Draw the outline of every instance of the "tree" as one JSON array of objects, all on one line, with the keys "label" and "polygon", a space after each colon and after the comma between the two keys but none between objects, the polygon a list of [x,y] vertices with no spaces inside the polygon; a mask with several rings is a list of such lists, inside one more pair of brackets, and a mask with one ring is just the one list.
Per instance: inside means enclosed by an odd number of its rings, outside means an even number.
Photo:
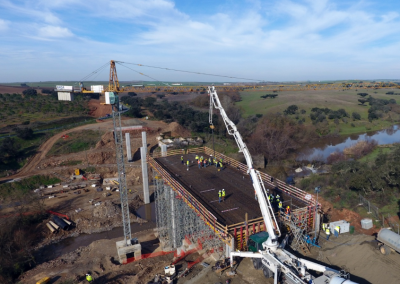
[{"label": "tree", "polygon": [[363,105],[367,102],[369,101],[366,99],[358,99],[359,102]]},{"label": "tree", "polygon": [[364,97],[368,96],[368,93],[360,93],[356,94],[358,95],[364,98]]},{"label": "tree", "polygon": [[18,137],[25,140],[32,139],[33,137],[33,130],[31,128],[25,127],[27,128],[17,128],[16,131],[17,137]]},{"label": "tree", "polygon": [[156,98],[152,97],[146,97],[144,100],[144,106],[147,107],[152,107],[155,103],[157,100]]},{"label": "tree", "polygon": [[263,118],[258,124],[255,130],[249,139],[248,146],[250,150],[253,154],[263,154],[268,161],[278,161],[283,159],[300,147],[307,141],[311,139],[315,136],[313,129],[304,127],[304,126],[298,124],[289,118],[282,115],[270,115]]},{"label": "tree", "polygon": [[352,115],[353,120],[360,120],[361,119],[361,115],[359,113],[355,112],[353,112]]},{"label": "tree", "polygon": [[136,96],[138,95],[134,92],[128,92],[128,96]]},{"label": "tree", "polygon": [[10,158],[15,158],[19,153],[20,146],[13,138],[7,137],[8,138],[4,138],[0,146],[0,152],[4,152],[4,156]]},{"label": "tree", "polygon": [[296,105],[291,105],[283,112],[288,115],[293,114],[295,114],[298,109],[298,106]]},{"label": "tree", "polygon": [[36,97],[37,95],[37,91],[34,89],[30,88],[28,89],[27,89],[23,91],[23,95],[26,97]]}]

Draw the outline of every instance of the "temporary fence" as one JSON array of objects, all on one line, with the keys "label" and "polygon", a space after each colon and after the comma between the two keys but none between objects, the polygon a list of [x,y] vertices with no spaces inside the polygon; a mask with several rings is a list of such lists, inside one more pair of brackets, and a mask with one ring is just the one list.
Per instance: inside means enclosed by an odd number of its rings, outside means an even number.
[{"label": "temporary fence", "polygon": [[365,207],[368,213],[371,213],[378,221],[382,220],[382,226],[385,226],[385,224],[390,227],[395,231],[397,230],[398,234],[400,233],[400,227],[399,223],[393,220],[393,218],[390,214],[386,214],[386,218],[384,213],[381,213],[379,208],[371,203],[371,202],[364,197],[360,194],[359,196],[359,200],[360,200],[359,204]]}]

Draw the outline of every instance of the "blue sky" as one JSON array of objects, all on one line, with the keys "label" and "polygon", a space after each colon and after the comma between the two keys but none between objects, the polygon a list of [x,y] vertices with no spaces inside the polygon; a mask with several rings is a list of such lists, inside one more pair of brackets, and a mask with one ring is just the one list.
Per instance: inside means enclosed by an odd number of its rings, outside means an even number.
[{"label": "blue sky", "polygon": [[[111,59],[120,61],[271,81],[361,79],[400,79],[400,1],[391,0],[379,1],[290,0],[267,1],[249,0],[241,1],[181,0],[177,1],[161,0],[34,0],[0,0],[0,57],[2,64],[0,71],[0,82],[60,80],[79,80]],[[177,81],[229,81],[212,77],[177,73],[135,66],[129,67],[160,80]],[[146,78],[123,67],[117,66],[120,80],[141,80]],[[101,80],[108,80],[106,69],[95,78]]]}]

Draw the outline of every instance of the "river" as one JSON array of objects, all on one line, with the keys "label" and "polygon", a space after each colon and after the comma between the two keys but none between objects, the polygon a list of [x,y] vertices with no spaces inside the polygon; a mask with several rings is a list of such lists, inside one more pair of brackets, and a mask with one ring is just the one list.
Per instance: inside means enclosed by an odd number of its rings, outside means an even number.
[{"label": "river", "polygon": [[312,161],[314,160],[326,162],[327,157],[332,153],[336,151],[342,151],[346,148],[362,140],[376,140],[379,145],[398,143],[400,142],[400,128],[397,124],[393,126],[384,130],[369,132],[362,134],[355,134],[348,136],[343,136],[323,138],[317,140],[301,150],[297,157],[297,160],[307,160]]}]

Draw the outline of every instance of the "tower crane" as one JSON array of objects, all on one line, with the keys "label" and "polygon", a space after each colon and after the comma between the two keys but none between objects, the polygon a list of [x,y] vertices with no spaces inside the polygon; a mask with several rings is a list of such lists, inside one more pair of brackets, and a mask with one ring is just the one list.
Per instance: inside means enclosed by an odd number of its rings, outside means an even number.
[{"label": "tower crane", "polygon": [[[234,137],[240,151],[244,155],[248,168],[248,173],[250,177],[257,196],[258,201],[266,227],[268,233],[262,232],[255,234],[250,238],[259,242],[253,242],[254,251],[248,251],[244,252],[240,251],[234,252],[230,252],[231,264],[233,264],[233,257],[245,257],[252,258],[253,264],[256,269],[262,269],[265,277],[269,278],[274,277],[274,284],[278,284],[280,277],[286,284],[358,284],[348,279],[350,275],[296,256],[284,249],[286,240],[279,244],[278,239],[280,235],[279,227],[269,200],[259,172],[254,169],[252,159],[249,151],[235,125],[228,117],[219,99],[216,88],[213,86],[208,87],[208,93],[210,97],[210,104],[209,123],[213,129],[212,114],[213,107],[219,110],[225,125],[228,133]],[[323,274],[316,277],[309,272],[309,269]]]}]

